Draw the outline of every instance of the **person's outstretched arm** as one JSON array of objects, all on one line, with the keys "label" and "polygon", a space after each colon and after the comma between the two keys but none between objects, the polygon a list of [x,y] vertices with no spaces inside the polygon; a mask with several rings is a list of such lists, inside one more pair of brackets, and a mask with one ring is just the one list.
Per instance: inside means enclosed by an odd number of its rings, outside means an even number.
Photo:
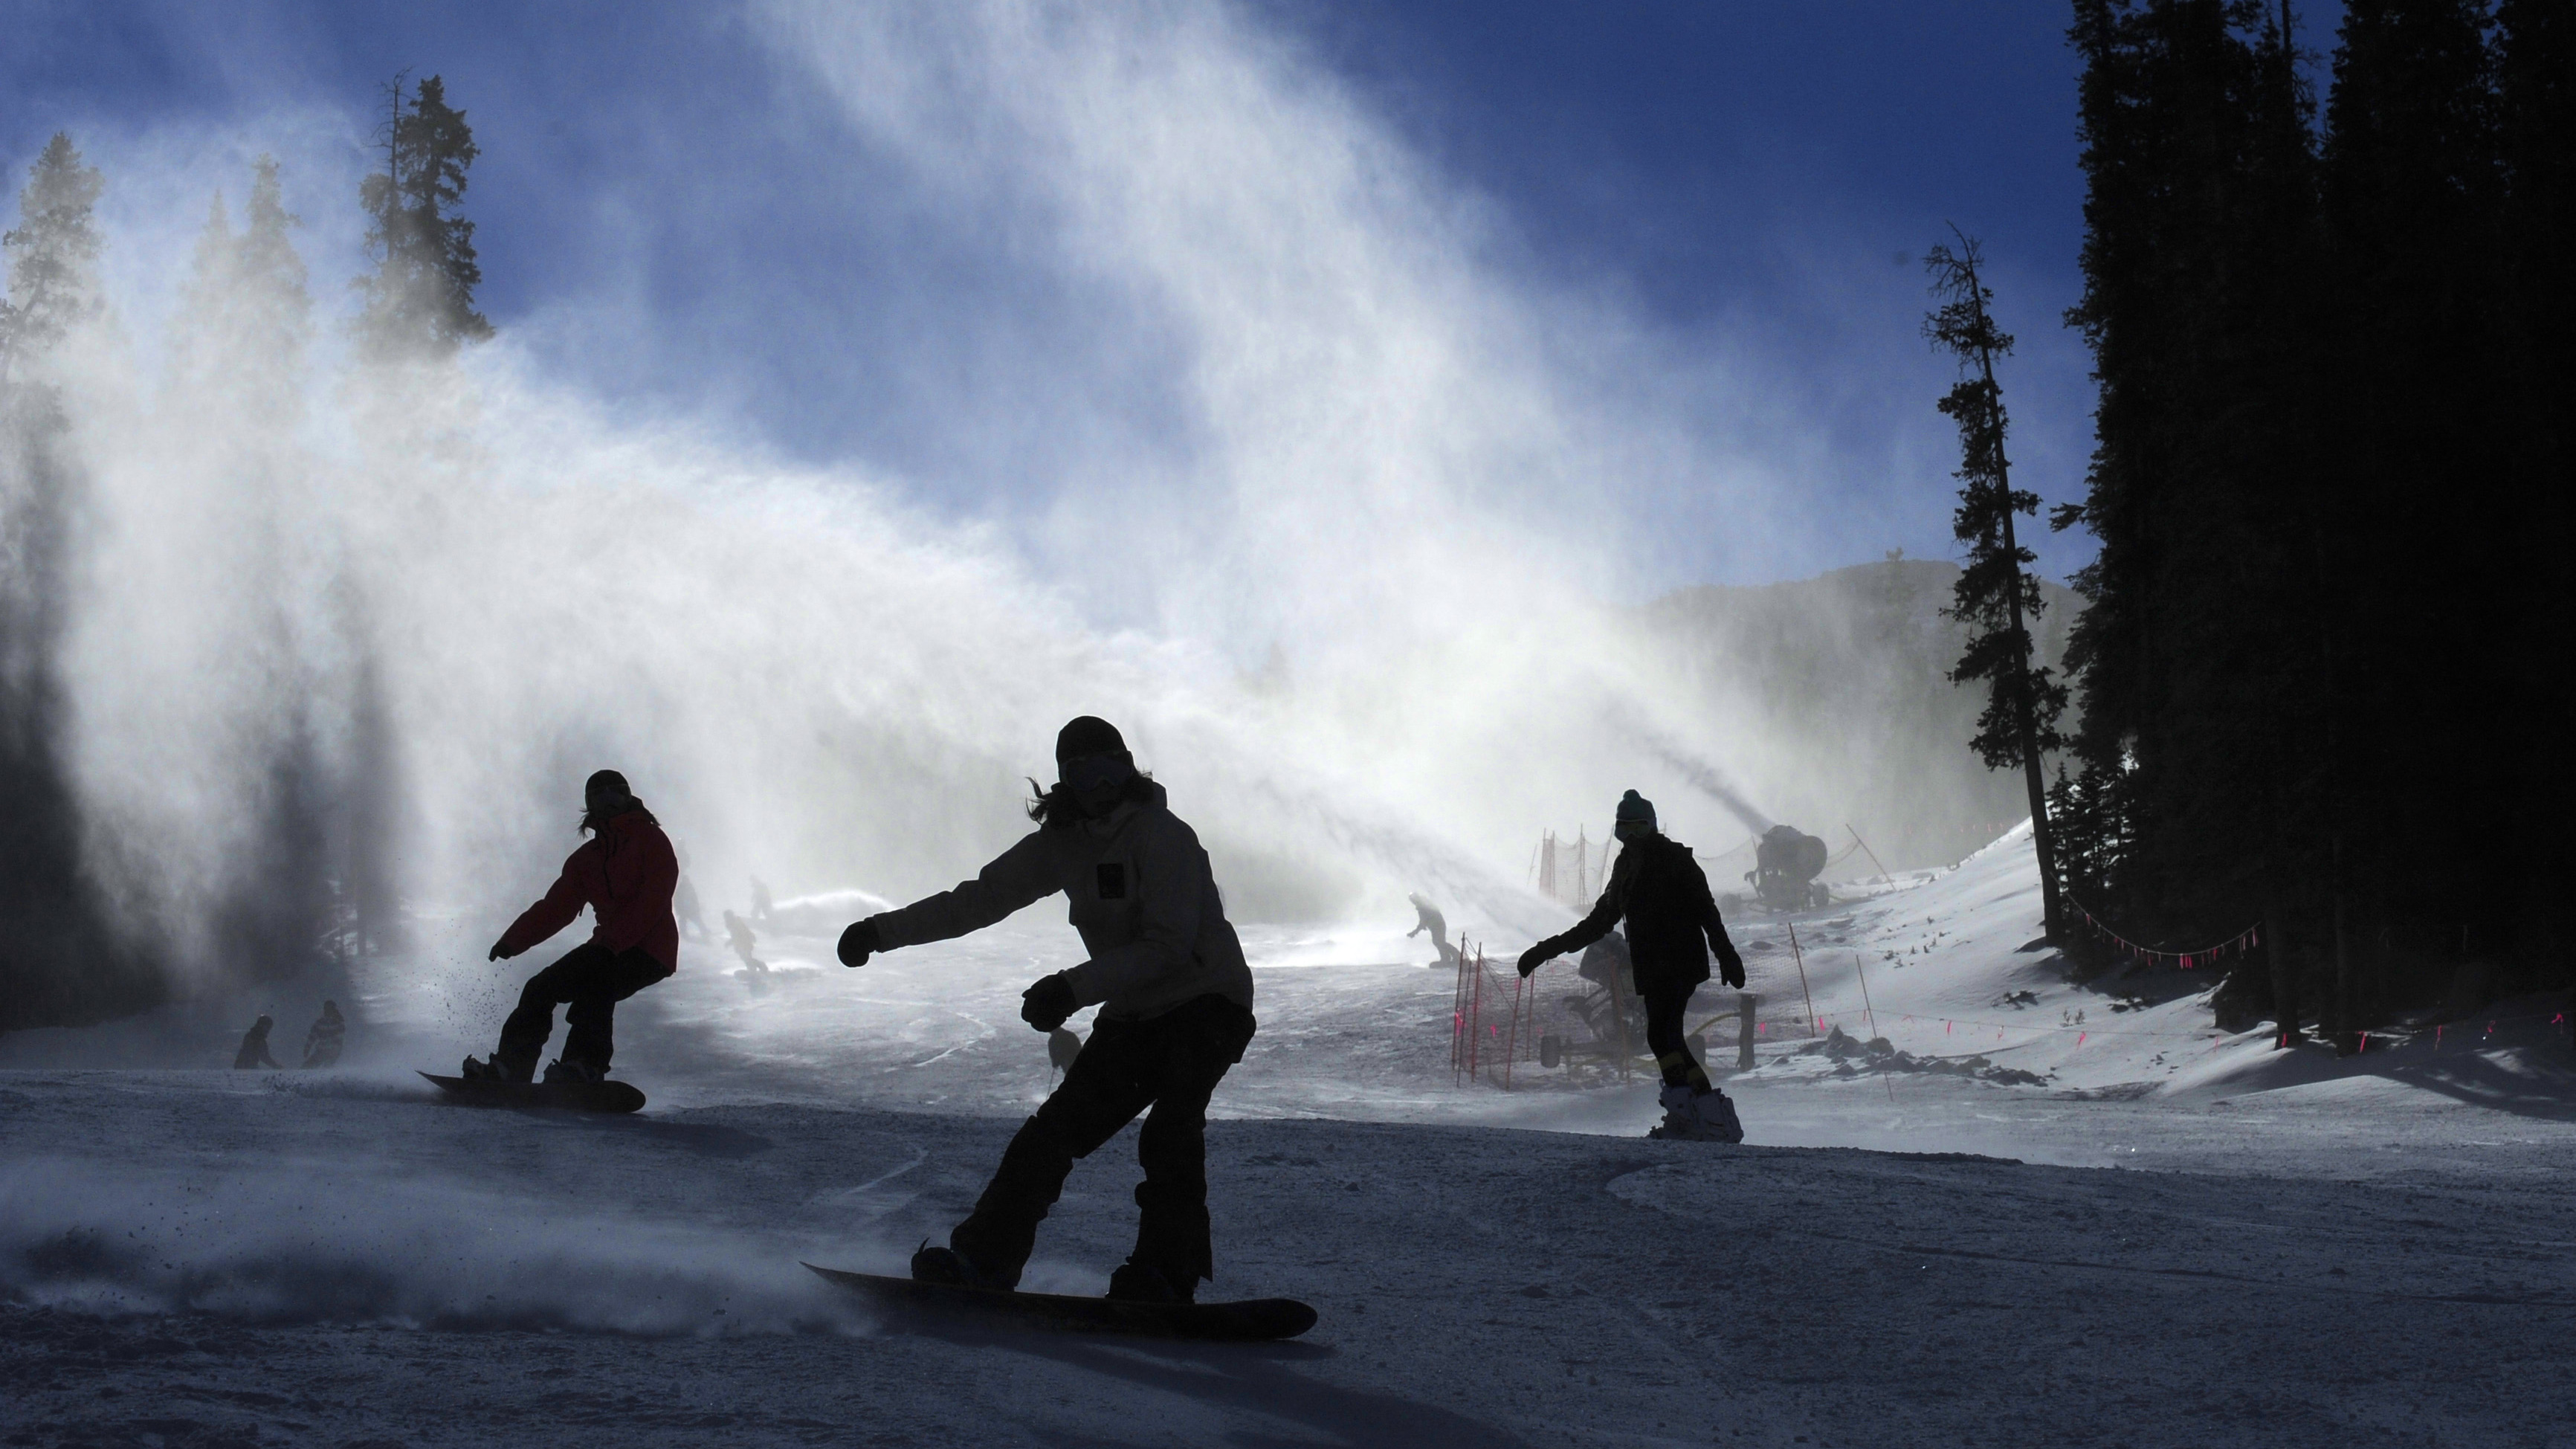
[{"label": "person's outstretched arm", "polygon": [[1550,958],[1580,950],[1605,937],[1626,912],[1629,891],[1636,870],[1634,849],[1623,849],[1602,892],[1592,911],[1567,931],[1537,943],[1521,956],[1518,969],[1525,977]]},{"label": "person's outstretched arm", "polygon": [[563,871],[541,899],[524,911],[494,944],[487,959],[511,959],[554,935],[577,919],[587,901],[574,876],[574,863],[580,859],[581,851],[599,848],[595,842],[585,845],[567,860]]},{"label": "person's outstretched arm", "polygon": [[1060,888],[1042,831],[1034,831],[987,865],[974,879],[892,911],[873,916],[853,927],[853,932],[867,931],[870,951],[951,939],[988,927]]}]

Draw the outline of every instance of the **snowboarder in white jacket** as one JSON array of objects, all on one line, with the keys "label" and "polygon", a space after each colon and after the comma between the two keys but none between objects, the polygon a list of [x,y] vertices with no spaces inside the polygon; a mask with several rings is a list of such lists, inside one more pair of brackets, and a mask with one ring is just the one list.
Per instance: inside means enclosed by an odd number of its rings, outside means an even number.
[{"label": "snowboarder in white jacket", "polygon": [[1038,1031],[1052,1034],[1076,1011],[1097,1003],[1100,1015],[1062,1082],[1012,1139],[991,1182],[944,1248],[925,1244],[911,1262],[916,1279],[1007,1289],[1015,1287],[1034,1248],[1035,1234],[1073,1167],[1143,1111],[1139,1228],[1134,1251],[1111,1275],[1109,1297],[1148,1302],[1188,1302],[1213,1271],[1204,1164],[1205,1111],[1214,1089],[1254,1036],[1252,979],[1197,836],[1166,808],[1165,789],[1137,770],[1118,730],[1088,715],[1067,723],[1056,741],[1058,781],[1029,808],[1037,829],[956,888],[853,924],[840,939],[842,962],[861,967],[874,952],[963,936],[1061,891],[1090,959],[1037,981],[1023,993],[1022,1018]]}]

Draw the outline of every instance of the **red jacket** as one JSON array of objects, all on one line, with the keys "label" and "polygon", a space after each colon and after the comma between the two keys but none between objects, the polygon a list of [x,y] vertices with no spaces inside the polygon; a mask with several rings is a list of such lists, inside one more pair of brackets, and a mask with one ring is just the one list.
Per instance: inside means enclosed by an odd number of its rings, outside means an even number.
[{"label": "red jacket", "polygon": [[500,939],[505,954],[514,956],[540,943],[573,922],[586,904],[594,911],[596,924],[591,940],[617,954],[639,946],[674,971],[679,936],[672,904],[680,870],[670,841],[648,813],[636,809],[608,820],[597,836],[567,857],[560,876],[543,898],[526,910]]}]

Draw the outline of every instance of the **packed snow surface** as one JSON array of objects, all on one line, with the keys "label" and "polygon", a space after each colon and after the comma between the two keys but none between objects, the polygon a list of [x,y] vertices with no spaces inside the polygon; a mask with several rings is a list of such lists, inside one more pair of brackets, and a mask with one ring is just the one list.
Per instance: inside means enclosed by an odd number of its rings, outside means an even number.
[{"label": "packed snow surface", "polygon": [[[917,1443],[922,1444],[2555,1444],[2575,1402],[2555,1349],[2576,1322],[2576,1076],[2548,1012],[2503,1010],[2381,1040],[2358,1058],[2212,1030],[2203,972],[2070,982],[2039,936],[2029,844],[2018,832],[1966,862],[1793,918],[1731,913],[1759,1001],[1756,1069],[1725,1076],[1749,1130],[1742,1148],[1644,1141],[1655,1088],[1599,1067],[1517,1064],[1511,1092],[1452,1074],[1453,976],[1399,930],[1247,930],[1263,1032],[1218,1097],[1209,1153],[1221,1296],[1296,1295],[1321,1310],[1316,1330],[1284,1346],[1211,1348],[883,1323],[798,1261],[886,1272],[964,1213],[1018,1118],[1048,1089],[1045,1041],[1016,1020],[1019,989],[1080,953],[1047,906],[963,943],[889,953],[856,973],[831,960],[834,912],[864,897],[781,903],[757,946],[769,975],[746,977],[721,943],[687,942],[680,975],[620,1010],[618,1071],[654,1098],[635,1119],[476,1110],[443,1103],[411,1073],[481,1049],[535,958],[486,966],[477,947],[498,923],[461,921],[338,988],[355,1010],[348,1061],[332,1071],[220,1071],[251,1012],[271,1007],[286,1060],[324,987],[291,985],[109,1027],[0,1037],[0,1442],[15,1444]],[[1096,1293],[1132,1233],[1133,1133],[1080,1166],[1041,1240],[1029,1287]],[[1701,994],[1712,1065],[1734,1066],[1735,992]]]}]

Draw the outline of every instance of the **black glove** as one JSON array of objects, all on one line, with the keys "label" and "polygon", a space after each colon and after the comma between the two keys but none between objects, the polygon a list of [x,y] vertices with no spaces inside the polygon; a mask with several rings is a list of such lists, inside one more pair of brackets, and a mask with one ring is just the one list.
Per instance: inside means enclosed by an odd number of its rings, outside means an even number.
[{"label": "black glove", "polygon": [[490,949],[487,959],[496,961],[516,956],[517,952],[505,949],[504,940],[496,941]]},{"label": "black glove", "polygon": [[1533,946],[1523,953],[1518,960],[1518,972],[1521,977],[1526,978],[1533,974],[1538,967],[1559,953],[1552,941],[1544,941]]},{"label": "black glove", "polygon": [[1746,980],[1744,965],[1741,957],[1730,945],[1718,952],[1718,961],[1722,980],[1728,987],[1740,990],[1745,986]]},{"label": "black glove", "polygon": [[864,966],[874,952],[884,949],[873,917],[851,924],[840,936],[837,948],[837,956],[845,966],[853,968]]},{"label": "black glove", "polygon": [[1073,984],[1065,973],[1057,973],[1039,979],[1023,993],[1022,1019],[1041,1033],[1053,1033],[1078,1008]]}]

